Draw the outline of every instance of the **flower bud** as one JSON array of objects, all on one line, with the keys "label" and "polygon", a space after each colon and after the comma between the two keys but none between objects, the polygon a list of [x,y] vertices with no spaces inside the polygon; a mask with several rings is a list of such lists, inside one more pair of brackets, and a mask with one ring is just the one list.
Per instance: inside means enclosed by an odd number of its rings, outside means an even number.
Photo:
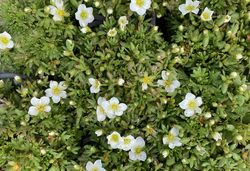
[{"label": "flower bud", "polygon": [[33,10],[29,7],[25,7],[27,8],[24,8],[24,12],[27,13],[29,13]]},{"label": "flower bud", "polygon": [[215,120],[212,119],[209,121],[209,125],[212,126],[215,124]]},{"label": "flower bud", "polygon": [[180,30],[178,31],[183,31],[184,30],[184,26],[183,25],[179,25],[178,29]]},{"label": "flower bud", "polygon": [[241,85],[239,89],[241,92],[245,92],[247,89],[248,88],[246,84],[242,84],[244,85]]},{"label": "flower bud", "polygon": [[231,78],[236,78],[238,76],[237,72],[231,72],[230,75]]},{"label": "flower bud", "polygon": [[45,7],[44,8],[44,12],[47,14],[51,13],[50,12],[50,8],[47,6]]},{"label": "flower bud", "polygon": [[22,81],[21,77],[16,75],[14,78],[17,83],[21,83]]},{"label": "flower bud", "polygon": [[113,9],[112,8],[108,8],[107,11],[108,14],[112,14],[113,13]]},{"label": "flower bud", "polygon": [[165,158],[169,155],[169,151],[168,150],[164,150],[162,153],[163,157]]},{"label": "flower bud", "polygon": [[74,165],[74,169],[79,170],[81,170],[81,166],[79,165]]},{"label": "flower bud", "polygon": [[231,16],[227,15],[224,17],[224,23],[228,23],[231,19]]},{"label": "flower bud", "polygon": [[121,78],[118,79],[118,85],[120,86],[124,86],[122,85],[126,82]]},{"label": "flower bud", "polygon": [[[99,7],[100,6],[100,2],[99,1],[95,1],[94,3],[95,7]],[[86,3],[86,0],[85,1]],[[89,0],[87,0],[87,1],[88,1]]]},{"label": "flower bud", "polygon": [[46,154],[46,150],[45,149],[41,149],[40,152],[43,156],[44,155]]},{"label": "flower bud", "polygon": [[242,54],[238,53],[240,54],[236,54],[236,59],[239,60],[243,58]]},{"label": "flower bud", "polygon": [[95,131],[95,133],[98,137],[102,135],[103,134],[103,130],[101,129],[99,129]]},{"label": "flower bud", "polygon": [[236,140],[241,141],[243,140],[243,137],[241,135],[237,135],[236,138]]},{"label": "flower bud", "polygon": [[72,106],[76,105],[76,103],[75,102],[71,100],[70,102],[69,100],[69,104]]},{"label": "flower bud", "polygon": [[212,116],[210,112],[206,112],[208,113],[205,113],[204,117],[207,119],[211,118]]},{"label": "flower bud", "polygon": [[158,28],[158,26],[154,26],[153,29],[154,31],[158,31],[159,26]]}]

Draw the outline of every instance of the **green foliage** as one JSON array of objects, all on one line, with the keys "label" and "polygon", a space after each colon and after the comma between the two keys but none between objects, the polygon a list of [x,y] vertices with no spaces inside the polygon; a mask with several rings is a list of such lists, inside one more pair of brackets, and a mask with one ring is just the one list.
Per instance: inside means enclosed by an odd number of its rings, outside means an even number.
[{"label": "green foliage", "polygon": [[[102,15],[106,17],[105,21],[99,25],[91,28],[90,32],[83,34],[74,15],[81,1],[73,0],[65,0],[66,11],[70,14],[61,22],[55,22],[50,14],[46,12],[46,7],[51,3],[47,1],[27,0],[23,1],[11,0],[2,0],[0,4],[0,32],[9,31],[16,46],[10,50],[0,51],[0,71],[20,73],[28,76],[19,84],[14,84],[13,79],[5,79],[0,85],[0,170],[48,170],[52,171],[67,170],[84,170],[87,162],[101,159],[105,169],[121,171],[167,170],[202,170],[206,171],[221,170],[237,170],[242,171],[250,168],[249,148],[250,134],[250,93],[249,88],[250,54],[249,37],[250,33],[249,14],[250,7],[248,0],[221,0],[201,1],[200,11],[207,7],[215,11],[212,22],[202,22],[199,15],[189,14],[182,16],[177,7],[185,1],[170,0],[165,2],[159,0],[155,0],[148,11],[146,16],[140,17],[129,10],[129,2],[124,0],[101,1],[97,8],[92,1],[85,2],[86,6],[93,6],[95,16]],[[106,136],[116,130],[122,135],[142,136],[146,143],[145,150],[148,156],[146,162],[130,161],[127,152],[111,149],[107,142]],[[44,97],[44,90],[48,88],[50,80],[66,81],[68,97],[57,104],[51,104],[51,112],[32,116],[28,115],[31,97]],[[97,97],[105,97],[109,99],[116,96],[121,102],[128,104],[128,108],[122,116],[100,122],[96,118]],[[203,99],[202,113],[189,118],[183,115],[184,111],[178,105],[189,91]],[[171,71],[182,85],[172,93],[168,93],[156,84],[163,70]],[[180,129],[179,136],[183,145],[172,149],[162,143],[162,139],[174,125]],[[90,93],[88,79],[92,77],[97,79],[102,83],[101,90],[98,94]],[[146,72],[155,79],[146,91],[142,91],[141,80]],[[164,19],[166,27],[159,27],[160,32],[150,23],[154,12],[158,18]],[[122,15],[127,15],[129,23],[124,31],[119,30],[118,19]],[[222,141],[215,141],[212,137],[213,132],[222,132]],[[115,27],[118,34],[114,37],[107,36],[107,32]],[[103,135],[98,138],[94,132],[99,129],[103,129]],[[232,17],[229,23],[222,22],[226,14]],[[123,87],[117,84],[119,78],[125,79]],[[161,32],[167,32],[169,36],[166,42]],[[114,9],[112,15],[107,12],[108,8]],[[243,55],[242,59],[235,58],[239,54]],[[208,118],[209,113],[212,117]]]}]

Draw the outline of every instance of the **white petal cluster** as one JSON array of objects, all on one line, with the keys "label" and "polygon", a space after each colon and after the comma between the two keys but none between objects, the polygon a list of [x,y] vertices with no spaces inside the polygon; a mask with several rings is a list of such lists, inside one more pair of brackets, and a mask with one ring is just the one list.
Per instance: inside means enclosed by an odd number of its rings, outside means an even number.
[{"label": "white petal cluster", "polygon": [[146,153],[142,150],[145,146],[145,142],[142,137],[137,137],[136,139],[131,135],[130,135],[123,137],[117,132],[116,131],[107,136],[108,142],[112,149],[120,149],[125,151],[129,151],[129,159],[132,160],[138,160],[145,161],[147,157]]},{"label": "white petal cluster", "polygon": [[44,97],[39,98],[41,99],[34,97],[32,98],[31,101],[32,106],[29,109],[28,114],[34,116],[40,113],[46,112],[46,113],[50,112],[51,108],[49,105],[50,101],[50,99],[49,98],[44,96]]},{"label": "white petal cluster", "polygon": [[204,21],[208,21],[212,20],[212,16],[214,12],[215,11],[212,11],[206,7],[202,13],[201,15],[201,19]]},{"label": "white petal cluster", "polygon": [[180,103],[179,104],[180,107],[185,110],[184,114],[186,117],[190,117],[194,115],[196,113],[201,113],[201,110],[199,106],[201,106],[203,102],[202,101],[201,97],[197,97],[191,93],[187,93],[184,100]]},{"label": "white petal cluster", "polygon": [[194,1],[194,2],[191,0],[186,0],[186,3],[185,4],[181,4],[178,9],[181,11],[182,15],[187,15],[185,14],[191,13],[198,14],[199,10],[199,7],[198,9],[200,2],[198,1]]},{"label": "white petal cluster", "polygon": [[53,20],[56,21],[61,21],[63,20],[67,13],[65,11],[64,6],[64,2],[61,0],[53,0],[53,5],[50,5],[49,7],[51,16],[52,14],[53,16]]},{"label": "white petal cluster", "polygon": [[61,99],[62,98],[66,98],[67,96],[67,95],[66,91],[65,91],[67,87],[65,86],[63,81],[59,83],[55,81],[50,81],[50,88],[46,89],[45,92],[47,97],[51,97],[53,102],[55,103],[59,103]]},{"label": "white petal cluster", "polygon": [[126,26],[128,23],[127,17],[125,16],[121,16],[118,21],[119,26],[122,31],[124,31]]},{"label": "white petal cluster", "polygon": [[93,10],[93,8],[91,7],[86,7],[86,5],[82,4],[81,3],[78,7],[78,9],[76,13],[75,12],[75,17],[77,21],[78,19],[80,26],[82,26],[83,27],[88,25],[90,23],[94,21]]},{"label": "white petal cluster", "polygon": [[215,141],[223,140],[222,139],[222,134],[218,132],[214,132],[212,136]]},{"label": "white petal cluster", "polygon": [[164,87],[166,92],[170,93],[174,92],[176,88],[180,87],[180,83],[179,81],[174,79],[174,80],[169,77],[170,75],[170,73],[164,70],[163,70],[161,74],[162,78],[162,79],[157,81],[158,85]]},{"label": "white petal cluster", "polygon": [[10,49],[14,47],[14,42],[10,39],[12,39],[11,35],[5,31],[4,32],[0,34],[0,51],[2,48],[2,50],[6,49]]},{"label": "white petal cluster", "polygon": [[92,93],[98,93],[100,90],[101,84],[98,80],[93,78],[89,78],[89,84],[91,84],[90,91]]},{"label": "white petal cluster", "polygon": [[93,163],[89,161],[87,162],[86,167],[86,171],[105,171],[107,170],[103,168],[101,160],[97,160]]},{"label": "white petal cluster", "polygon": [[131,0],[130,6],[130,10],[135,12],[139,15],[141,16],[145,14],[147,9],[149,9],[151,5],[151,0]]},{"label": "white petal cluster", "polygon": [[179,133],[179,129],[175,127],[174,127],[170,130],[169,134],[163,137],[163,144],[168,144],[169,148],[173,149],[173,148],[181,146],[183,144],[180,142],[180,138],[178,137]]}]

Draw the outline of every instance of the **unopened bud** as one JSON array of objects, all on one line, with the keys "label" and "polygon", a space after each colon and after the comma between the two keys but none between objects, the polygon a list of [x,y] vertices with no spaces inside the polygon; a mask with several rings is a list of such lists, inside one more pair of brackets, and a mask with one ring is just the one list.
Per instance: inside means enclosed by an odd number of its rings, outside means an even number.
[{"label": "unopened bud", "polygon": [[247,90],[247,86],[248,85],[245,84],[241,85],[239,89],[241,92],[245,92]]},{"label": "unopened bud", "polygon": [[108,8],[107,11],[108,14],[112,14],[113,13],[113,9],[112,8]]},{"label": "unopened bud", "polygon": [[207,119],[211,118],[212,116],[210,112],[206,112],[208,113],[205,113],[204,117]]},{"label": "unopened bud", "polygon": [[30,13],[32,11],[30,7],[26,7],[25,9],[24,7],[24,12],[26,13]]},{"label": "unopened bud", "polygon": [[118,85],[121,86],[126,82],[121,78],[119,78],[118,81]]},{"label": "unopened bud", "polygon": [[43,156],[44,155],[46,154],[46,150],[45,149],[41,149],[40,152]]},{"label": "unopened bud", "polygon": [[242,54],[236,54],[236,59],[239,60],[243,58]]},{"label": "unopened bud", "polygon": [[14,78],[17,83],[21,83],[22,81],[21,77],[19,76],[15,76]]},{"label": "unopened bud", "polygon": [[231,72],[230,75],[231,78],[236,78],[238,76],[237,72]]},{"label": "unopened bud", "polygon": [[241,135],[237,135],[236,138],[239,142],[240,141],[244,139],[243,138]]}]

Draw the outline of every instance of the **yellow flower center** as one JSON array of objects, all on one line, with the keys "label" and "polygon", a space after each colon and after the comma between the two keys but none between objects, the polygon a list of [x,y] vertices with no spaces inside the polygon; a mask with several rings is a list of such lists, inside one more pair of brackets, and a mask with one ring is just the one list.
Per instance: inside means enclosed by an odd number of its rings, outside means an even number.
[{"label": "yellow flower center", "polygon": [[45,107],[47,107],[43,104],[40,104],[36,106],[37,109],[39,113],[41,113],[45,111]]},{"label": "yellow flower center", "polygon": [[111,137],[111,141],[116,142],[116,143],[119,142],[119,136],[117,134],[113,134]]},{"label": "yellow flower center", "polygon": [[100,170],[96,167],[95,167],[90,170],[92,171],[98,171]]},{"label": "yellow flower center", "polygon": [[125,146],[126,145],[130,144],[131,140],[132,139],[127,138],[123,138],[124,142]]},{"label": "yellow flower center", "polygon": [[94,86],[96,89],[99,88],[100,84],[98,80],[95,80]]},{"label": "yellow flower center", "polygon": [[117,111],[119,107],[119,105],[117,104],[111,104],[111,109],[115,111]]},{"label": "yellow flower center", "polygon": [[168,80],[164,80],[164,86],[166,87],[170,87],[172,85],[172,81]]},{"label": "yellow flower center", "polygon": [[187,5],[185,8],[186,10],[190,12],[194,10],[196,8],[192,5]]},{"label": "yellow flower center", "polygon": [[5,45],[7,45],[10,41],[7,37],[3,36],[0,36],[0,42]]},{"label": "yellow flower center", "polygon": [[205,20],[209,20],[210,18],[210,16],[208,12],[204,12],[203,11],[202,16]]},{"label": "yellow flower center", "polygon": [[173,142],[175,140],[175,136],[171,133],[170,132],[167,136],[167,138],[169,142]]},{"label": "yellow flower center", "polygon": [[61,90],[57,85],[56,87],[52,88],[52,93],[57,96],[60,94]]},{"label": "yellow flower center", "polygon": [[140,147],[136,147],[135,150],[135,154],[137,155],[141,154],[142,150],[142,148]]},{"label": "yellow flower center", "polygon": [[144,84],[151,84],[153,80],[152,77],[148,76],[144,76],[143,81]]},{"label": "yellow flower center", "polygon": [[190,100],[188,103],[188,108],[192,110],[196,109],[197,105],[196,101],[194,100]]},{"label": "yellow flower center", "polygon": [[57,9],[56,13],[57,11],[57,15],[61,16],[62,18],[65,14],[65,11],[61,9]]},{"label": "yellow flower center", "polygon": [[136,0],[136,5],[140,7],[143,7],[144,3],[145,3],[144,0]]},{"label": "yellow flower center", "polygon": [[88,17],[88,13],[86,11],[82,11],[80,15],[83,20],[86,20]]}]

